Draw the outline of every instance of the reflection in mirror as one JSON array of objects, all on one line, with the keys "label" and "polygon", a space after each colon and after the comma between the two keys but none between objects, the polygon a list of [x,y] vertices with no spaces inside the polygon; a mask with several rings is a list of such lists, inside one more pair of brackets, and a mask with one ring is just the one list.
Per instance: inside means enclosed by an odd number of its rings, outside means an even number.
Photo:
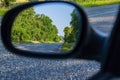
[{"label": "reflection in mirror", "polygon": [[42,52],[47,53],[51,52],[58,53],[62,53],[67,52],[73,50],[77,42],[78,37],[80,34],[81,23],[81,19],[80,14],[76,8],[72,5],[64,3],[47,3],[40,5],[36,5],[30,8],[28,8],[24,10],[20,13],[19,13],[14,22],[13,25],[11,33],[11,37],[12,43],[17,49],[25,50],[35,52]]}]

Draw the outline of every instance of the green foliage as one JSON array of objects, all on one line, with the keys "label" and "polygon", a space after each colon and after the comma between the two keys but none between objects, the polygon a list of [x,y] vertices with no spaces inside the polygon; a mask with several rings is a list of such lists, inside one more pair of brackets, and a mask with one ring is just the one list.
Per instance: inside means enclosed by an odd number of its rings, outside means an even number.
[{"label": "green foliage", "polygon": [[11,34],[12,40],[12,42],[17,43],[32,41],[47,42],[45,43],[50,42],[57,42],[61,41],[61,39],[58,35],[58,31],[55,25],[52,24],[52,20],[47,16],[43,14],[39,15],[41,14],[37,14],[35,13],[33,8],[28,8],[30,9],[27,9],[20,13],[17,17],[13,25],[12,32],[12,36]]},{"label": "green foliage", "polygon": [[72,40],[69,42],[76,42],[78,38],[79,32],[81,28],[81,16],[80,16],[78,11],[76,10],[74,10],[71,15],[72,17],[71,23],[70,23],[73,30],[72,30],[70,35],[69,38],[70,39]]},{"label": "green foliage", "polygon": [[65,35],[64,37],[64,41],[69,43],[74,42],[76,42],[78,38],[79,33],[78,33],[80,30],[81,24],[81,20],[79,14],[77,10],[74,10],[71,14],[72,19],[70,23],[71,25],[71,27],[65,27],[64,31]]},{"label": "green foliage", "polygon": [[62,46],[62,51],[68,51],[73,49],[77,41],[79,35],[80,35],[79,31],[80,33],[81,27],[81,21],[80,16],[77,10],[75,9],[71,14],[71,16],[72,18],[70,23],[71,27],[65,27],[64,30],[65,35],[64,38],[64,42]]},{"label": "green foliage", "polygon": [[6,13],[8,9],[4,8],[1,8],[0,11],[0,16],[2,16]]},{"label": "green foliage", "polygon": [[69,37],[72,31],[72,27],[65,27],[64,30],[65,35],[64,36],[64,41],[66,42],[70,42],[68,41],[72,39],[68,39],[71,37]]},{"label": "green foliage", "polygon": [[72,50],[75,44],[76,43],[69,43],[65,42],[62,46],[62,52],[64,52]]}]

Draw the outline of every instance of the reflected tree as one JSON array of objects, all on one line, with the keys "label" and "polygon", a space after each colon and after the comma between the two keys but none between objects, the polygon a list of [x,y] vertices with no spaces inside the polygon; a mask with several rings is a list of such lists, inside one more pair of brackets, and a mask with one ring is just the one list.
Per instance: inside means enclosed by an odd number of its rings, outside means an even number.
[{"label": "reflected tree", "polygon": [[71,27],[65,27],[64,31],[65,35],[64,40],[66,41],[64,42],[69,42],[69,43],[73,42],[77,42],[76,41],[78,38],[79,33],[78,33],[80,30],[81,23],[80,16],[77,10],[75,9],[71,14],[71,16],[72,18],[70,23]]},{"label": "reflected tree", "polygon": [[49,42],[59,42],[61,41],[61,37],[59,36],[58,35],[58,31],[57,27],[53,24],[52,23],[52,19],[51,19],[47,16],[43,14],[36,14],[33,8],[28,8],[30,9],[27,9],[21,12],[17,17],[13,25],[12,32],[12,36],[11,34],[12,40],[15,43],[19,43],[35,41],[39,41],[40,43],[44,42],[48,43]]},{"label": "reflected tree", "polygon": [[81,22],[80,15],[78,11],[79,10],[74,9],[72,13],[71,14],[72,19],[71,20],[70,25],[72,26],[68,27],[68,26],[64,28],[64,34],[65,32],[64,38],[64,42],[62,47],[62,51],[69,51],[73,49],[75,45],[80,34],[79,34],[81,27]]}]

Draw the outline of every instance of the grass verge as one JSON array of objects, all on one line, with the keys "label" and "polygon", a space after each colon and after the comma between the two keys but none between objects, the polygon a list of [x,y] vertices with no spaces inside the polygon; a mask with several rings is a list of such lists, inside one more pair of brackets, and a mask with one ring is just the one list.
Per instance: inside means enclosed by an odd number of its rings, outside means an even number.
[{"label": "grass verge", "polygon": [[[0,16],[3,16],[7,11],[13,7],[17,6],[18,5],[25,4],[23,3],[16,3],[14,2],[10,4],[9,8],[1,7],[0,5]],[[0,4],[1,6],[1,2]]]},{"label": "grass verge", "polygon": [[64,44],[63,42],[62,48],[62,52],[71,51],[74,47],[75,43],[69,43],[65,42]]},{"label": "grass verge", "polygon": [[0,16],[2,16],[9,10],[7,8],[0,8]]},{"label": "grass verge", "polygon": [[76,2],[77,4],[82,5],[82,6],[87,8],[90,7],[94,7],[107,5],[118,4],[120,4],[120,0],[100,0],[96,1],[85,1],[83,2],[79,1],[81,2]]}]

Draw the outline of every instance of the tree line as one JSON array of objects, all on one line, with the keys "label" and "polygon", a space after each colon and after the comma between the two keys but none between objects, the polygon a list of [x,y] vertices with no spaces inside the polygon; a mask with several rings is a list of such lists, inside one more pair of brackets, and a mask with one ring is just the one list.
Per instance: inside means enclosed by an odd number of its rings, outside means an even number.
[{"label": "tree line", "polygon": [[43,14],[36,14],[33,8],[28,8],[30,9],[27,9],[23,11],[19,14],[15,20],[14,24],[13,24],[11,36],[12,40],[12,42],[18,43],[25,42],[33,41],[46,42],[46,43],[49,42],[60,42],[61,40],[61,36],[58,36],[58,30],[56,26],[52,24],[52,19],[51,19],[47,16]]},{"label": "tree line", "polygon": [[70,25],[72,26],[68,26],[64,28],[64,34],[65,32],[64,41],[68,43],[73,43],[77,41],[78,37],[79,34],[80,36],[79,32],[81,27],[80,28],[81,24],[80,16],[77,10],[74,10],[71,14],[72,19],[71,20]]},{"label": "tree line", "polygon": [[65,27],[64,30],[65,35],[64,36],[64,42],[62,46],[62,50],[63,52],[72,50],[75,46],[77,41],[78,41],[78,38],[80,34],[81,26],[81,20],[79,12],[78,12],[75,8],[71,14],[72,20],[71,18],[70,26]]}]

